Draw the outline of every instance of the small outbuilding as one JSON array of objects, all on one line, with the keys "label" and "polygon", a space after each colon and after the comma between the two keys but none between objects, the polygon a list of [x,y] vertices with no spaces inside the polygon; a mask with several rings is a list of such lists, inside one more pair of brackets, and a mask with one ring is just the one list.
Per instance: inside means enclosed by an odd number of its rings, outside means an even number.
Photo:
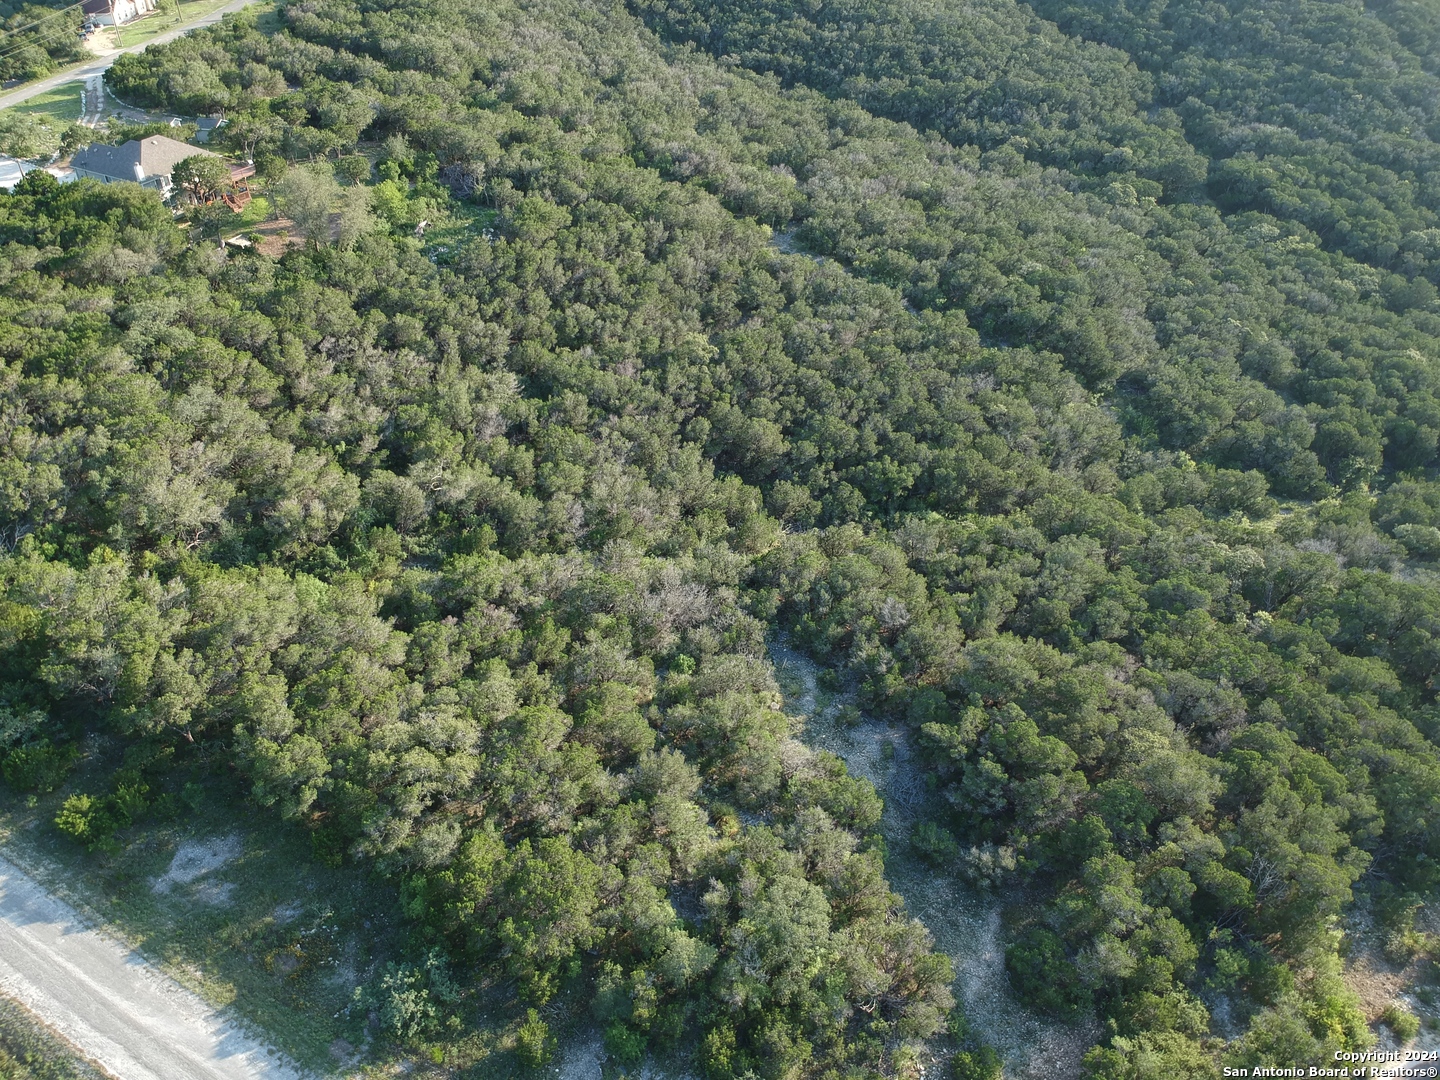
[{"label": "small outbuilding", "polygon": [[197,127],[196,138],[197,142],[208,143],[213,133],[226,123],[225,118],[207,117],[199,117],[195,122]]}]

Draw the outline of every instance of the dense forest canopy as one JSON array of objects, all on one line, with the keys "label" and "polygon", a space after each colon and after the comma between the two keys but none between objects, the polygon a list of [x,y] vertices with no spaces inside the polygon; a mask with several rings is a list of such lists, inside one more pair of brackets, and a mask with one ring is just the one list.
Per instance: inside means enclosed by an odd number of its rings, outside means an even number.
[{"label": "dense forest canopy", "polygon": [[34,79],[53,72],[56,68],[88,56],[81,38],[81,29],[86,20],[80,4],[67,0],[12,1],[0,2],[0,82]]},{"label": "dense forest canopy", "polygon": [[1105,1022],[1083,1067],[1100,1079],[1218,1076],[1222,1063],[1296,1065],[1374,1040],[1342,972],[1340,918],[1361,888],[1404,958],[1431,948],[1414,915],[1439,882],[1440,334],[1432,175],[1435,18],[1427,5],[1205,5],[857,3],[293,0],[272,34],[247,17],[116,62],[108,78],[120,96],[178,113],[226,112],[216,145],[253,159],[306,242],[277,257],[192,241],[150,191],[29,177],[1,202],[0,746],[6,783],[33,792],[61,787],[83,735],[102,733],[113,757],[109,787],[68,795],[59,827],[101,852],[141,816],[233,761],[253,803],[312,831],[317,853],[392,882],[412,923],[417,962],[385,986],[422,987],[434,1010],[381,1012],[397,1041],[439,1038],[478,986],[509,988],[527,1061],[546,1057],[545,1002],[591,1010],[613,1062],[687,1053],[709,1080],[909,1075],[934,1054],[961,1080],[995,1075],[999,1064],[954,1008],[951,967],[885,882],[879,799],[782,712],[765,639],[781,631],[830,667],[867,711],[907,724],[940,807],[913,841],[946,872],[1015,897],[1006,956],[1012,988],[1028,1008]]}]

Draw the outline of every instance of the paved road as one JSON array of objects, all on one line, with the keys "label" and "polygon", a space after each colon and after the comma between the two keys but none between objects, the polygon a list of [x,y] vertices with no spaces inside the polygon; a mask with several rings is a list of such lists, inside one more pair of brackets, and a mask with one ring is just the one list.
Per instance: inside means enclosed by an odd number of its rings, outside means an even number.
[{"label": "paved road", "polygon": [[9,862],[0,857],[0,989],[18,999],[120,1080],[298,1080],[295,1071],[201,1000],[112,939],[84,926],[73,909],[48,895],[41,886]]},{"label": "paved road", "polygon": [[166,32],[142,44],[126,48],[82,64],[0,95],[0,109],[15,105],[67,83],[99,75],[107,71],[117,57],[126,53],[137,53],[152,45],[165,44],[192,30],[217,23],[226,15],[239,10],[256,0],[234,0],[223,7],[205,16]]}]

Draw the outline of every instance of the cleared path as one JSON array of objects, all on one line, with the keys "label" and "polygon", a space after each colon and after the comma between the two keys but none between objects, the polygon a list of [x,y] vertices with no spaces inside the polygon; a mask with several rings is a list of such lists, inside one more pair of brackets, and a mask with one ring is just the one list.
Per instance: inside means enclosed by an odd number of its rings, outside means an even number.
[{"label": "cleared path", "polygon": [[0,857],[0,988],[19,1000],[120,1080],[299,1080],[296,1070],[196,996],[153,968],[133,951],[83,924],[74,909],[49,895],[39,884],[8,861]]},{"label": "cleared path", "polygon": [[97,76],[107,71],[117,57],[129,53],[138,53],[151,46],[166,44],[195,29],[215,24],[226,15],[240,10],[256,0],[233,0],[229,4],[194,21],[177,27],[141,44],[122,49],[28,84],[0,96],[0,109],[14,106],[64,84]]}]

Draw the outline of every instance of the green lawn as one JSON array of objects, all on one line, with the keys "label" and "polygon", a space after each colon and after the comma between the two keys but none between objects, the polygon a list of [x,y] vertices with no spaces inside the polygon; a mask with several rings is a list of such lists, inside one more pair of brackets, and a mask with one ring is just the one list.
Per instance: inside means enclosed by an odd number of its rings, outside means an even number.
[{"label": "green lawn", "polygon": [[278,33],[284,25],[274,4],[266,4],[257,17],[257,28],[261,33],[272,34]]},{"label": "green lawn", "polygon": [[165,9],[141,20],[118,29],[117,36],[119,47],[126,48],[144,43],[165,32],[174,29],[180,24],[194,21],[224,6],[229,0],[191,0],[180,3],[178,20],[172,5],[166,4]]},{"label": "green lawn", "polygon": [[8,110],[14,113],[41,116],[52,119],[62,125],[79,121],[81,114],[81,97],[82,85],[79,81],[65,84],[31,99]]},{"label": "green lawn", "polygon": [[251,203],[240,213],[235,215],[226,225],[224,231],[226,235],[247,230],[261,224],[267,220],[271,211],[270,201],[266,196],[256,194],[252,199]]}]

